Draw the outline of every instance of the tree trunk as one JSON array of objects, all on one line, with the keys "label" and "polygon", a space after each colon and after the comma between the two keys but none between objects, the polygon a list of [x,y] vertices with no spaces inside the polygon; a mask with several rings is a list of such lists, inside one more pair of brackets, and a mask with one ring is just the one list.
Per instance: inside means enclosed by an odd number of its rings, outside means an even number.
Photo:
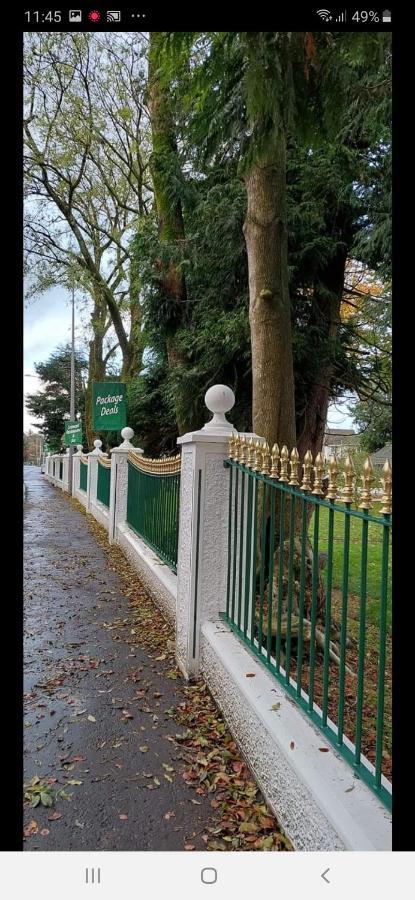
[{"label": "tree trunk", "polygon": [[298,450],[301,462],[308,449],[312,452],[314,458],[323,448],[327,417],[336,359],[336,349],[340,323],[340,310],[343,293],[347,250],[342,249],[318,276],[318,282],[325,287],[323,292],[316,286],[314,293],[312,317],[310,323],[314,328],[318,327],[320,334],[318,351],[321,362],[317,376],[310,384],[302,404],[303,408],[297,419]]},{"label": "tree trunk", "polygon": [[[171,179],[178,164],[177,147],[175,137],[169,90],[160,77],[160,70],[162,59],[162,32],[151,32],[149,40],[148,75],[148,103],[150,115],[153,149],[150,165],[157,211],[159,239],[167,245],[171,245],[171,255],[167,262],[157,262],[157,278],[160,288],[160,294],[167,308],[165,327],[166,346],[169,368],[172,373],[187,365],[187,360],[177,347],[176,334],[185,321],[187,300],[185,279],[178,261],[179,257],[178,250],[183,244],[185,237],[181,200],[172,191]],[[175,413],[179,434],[186,430],[186,423],[183,411],[186,407],[186,397],[179,398],[179,387],[175,392],[178,399],[175,405]]]},{"label": "tree trunk", "polygon": [[288,287],[287,228],[286,219],[286,159],[285,136],[283,132],[273,145],[251,167],[246,177],[247,201],[247,214],[244,226],[244,234],[247,248],[249,279],[249,309],[252,355],[253,431],[266,438],[271,448],[276,441],[280,447],[286,443],[290,451],[295,444],[295,418],[293,362],[290,305]]}]

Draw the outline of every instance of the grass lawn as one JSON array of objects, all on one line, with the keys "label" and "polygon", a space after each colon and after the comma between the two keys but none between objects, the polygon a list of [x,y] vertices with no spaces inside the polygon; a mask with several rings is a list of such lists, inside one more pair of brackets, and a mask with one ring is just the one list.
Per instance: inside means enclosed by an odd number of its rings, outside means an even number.
[{"label": "grass lawn", "polygon": [[[374,625],[378,625],[380,610],[382,550],[383,528],[375,523],[369,523],[369,539],[367,577],[367,622]],[[351,517],[349,561],[349,595],[359,596],[361,577],[362,519]],[[343,573],[343,548],[345,515],[341,512],[334,513],[333,580],[333,589],[341,589]],[[320,506],[319,525],[319,551],[328,552],[328,509]],[[391,579],[392,559],[390,545],[389,550],[387,615],[388,627],[391,628]],[[380,516],[381,503],[377,502],[370,513],[376,516]],[[312,541],[314,526],[314,515],[310,524],[309,534]],[[324,578],[327,572],[327,567],[323,572]]]}]

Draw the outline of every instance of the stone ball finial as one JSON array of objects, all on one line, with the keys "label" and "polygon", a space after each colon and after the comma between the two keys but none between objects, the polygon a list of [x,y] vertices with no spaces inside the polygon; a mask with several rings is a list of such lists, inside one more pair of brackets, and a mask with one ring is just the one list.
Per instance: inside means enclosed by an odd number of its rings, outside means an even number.
[{"label": "stone ball finial", "polygon": [[102,446],[102,442],[100,439],[96,439],[95,441],[94,439],[94,446],[96,449],[100,449]]},{"label": "stone ball finial", "polygon": [[83,448],[83,445],[82,444],[78,444],[76,445],[77,449],[78,452],[82,452]]},{"label": "stone ball finial", "polygon": [[124,440],[131,441],[134,435],[134,431],[131,427],[125,426],[121,431],[121,435]]},{"label": "stone ball finial", "polygon": [[209,388],[205,395],[205,404],[210,411],[214,413],[225,413],[231,410],[235,403],[235,396],[232,390],[227,386],[219,384]]},{"label": "stone ball finial", "polygon": [[226,420],[225,413],[231,410],[235,403],[235,396],[231,388],[225,385],[219,384],[209,388],[205,395],[205,404],[209,410],[213,413],[213,418],[204,427],[204,429],[215,429],[220,432],[224,431],[228,432],[233,430],[233,426]]}]

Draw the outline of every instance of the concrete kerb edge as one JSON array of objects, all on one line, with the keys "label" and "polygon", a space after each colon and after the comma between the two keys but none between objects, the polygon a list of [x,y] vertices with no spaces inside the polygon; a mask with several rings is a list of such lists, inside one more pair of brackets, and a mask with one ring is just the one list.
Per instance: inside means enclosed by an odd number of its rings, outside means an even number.
[{"label": "concrete kerb edge", "polygon": [[98,500],[92,500],[90,503],[89,513],[108,531],[109,519],[109,511],[107,507]]},{"label": "concrete kerb edge", "polygon": [[176,616],[177,586],[177,577],[169,568],[130,528],[126,523],[117,523],[113,542],[119,545],[135,569],[162,612],[169,621],[174,625]]},{"label": "concrete kerb edge", "polygon": [[[297,850],[317,851],[326,850],[391,850],[391,816],[365,784],[356,778],[348,765],[325,740],[324,736],[289,698],[283,689],[224,623],[207,622],[202,626],[201,647],[202,673],[265,798]],[[255,678],[246,678],[246,672],[255,673]],[[329,752],[321,754],[320,747],[327,747]],[[279,703],[277,712],[271,708]]]}]

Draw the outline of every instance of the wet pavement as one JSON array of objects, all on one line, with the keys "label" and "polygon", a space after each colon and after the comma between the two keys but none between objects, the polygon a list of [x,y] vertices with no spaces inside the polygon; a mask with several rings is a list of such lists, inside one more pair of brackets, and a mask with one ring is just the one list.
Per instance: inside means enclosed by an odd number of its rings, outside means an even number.
[{"label": "wet pavement", "polygon": [[182,686],[165,675],[172,662],[158,660],[138,644],[128,640],[135,621],[119,575],[110,566],[107,555],[94,538],[86,519],[59,490],[48,483],[38,468],[27,466],[23,476],[28,489],[24,505],[24,645],[25,708],[24,719],[24,783],[39,778],[31,787],[54,799],[52,807],[24,805],[25,850],[182,850],[188,841],[199,851],[207,848],[201,837],[210,821],[209,799],[196,795],[181,777],[188,764],[174,738],[179,729],[167,712],[183,701]]}]

